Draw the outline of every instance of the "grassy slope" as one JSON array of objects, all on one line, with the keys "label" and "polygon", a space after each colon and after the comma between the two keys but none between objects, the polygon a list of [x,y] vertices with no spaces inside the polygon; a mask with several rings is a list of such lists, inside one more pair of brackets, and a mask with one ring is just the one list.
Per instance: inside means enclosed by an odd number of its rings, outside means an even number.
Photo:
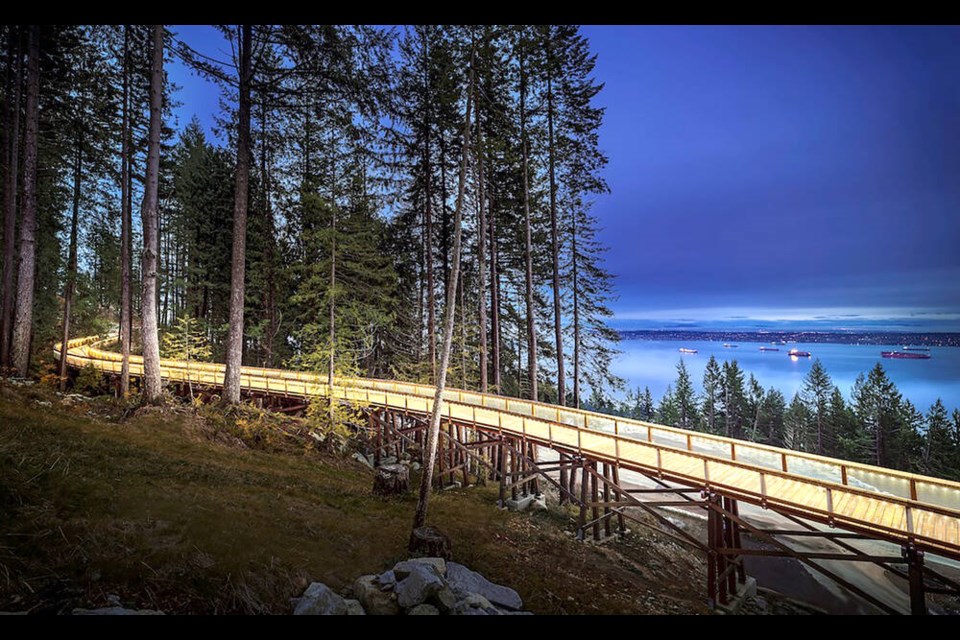
[{"label": "grassy slope", "polygon": [[[24,389],[0,383],[0,610],[67,611],[76,606],[105,606],[107,594],[117,594],[125,605],[174,612],[290,612],[289,598],[298,595],[310,580],[318,580],[340,589],[362,574],[382,572],[404,556],[415,497],[387,501],[371,494],[372,473],[360,464],[321,453],[297,440],[206,411],[199,416],[187,410],[142,413],[122,420],[118,406],[106,399],[64,406],[56,395],[37,387]],[[455,558],[496,581],[516,587],[529,609],[538,613],[623,613],[704,612],[702,560],[643,531],[624,542],[598,546],[573,542],[570,515],[560,509],[537,515],[508,513],[494,508],[495,488],[478,487],[435,494],[429,519],[452,538]]]}]

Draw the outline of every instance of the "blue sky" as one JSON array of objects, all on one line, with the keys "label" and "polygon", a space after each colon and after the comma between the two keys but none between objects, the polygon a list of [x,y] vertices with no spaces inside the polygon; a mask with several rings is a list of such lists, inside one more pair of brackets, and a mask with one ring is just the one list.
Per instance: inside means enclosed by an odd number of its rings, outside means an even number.
[{"label": "blue sky", "polygon": [[[596,77],[606,85],[597,100],[607,108],[599,142],[611,160],[605,174],[613,193],[598,199],[593,210],[602,223],[607,267],[615,274],[619,297],[613,306],[619,326],[657,326],[680,322],[706,326],[781,322],[960,330],[960,84],[960,27],[741,26],[584,26],[598,59]],[[208,128],[218,107],[217,89],[174,63],[169,76],[182,87],[178,116],[182,125],[195,113]],[[181,38],[205,53],[216,54],[220,37],[208,27],[174,27]]]}]

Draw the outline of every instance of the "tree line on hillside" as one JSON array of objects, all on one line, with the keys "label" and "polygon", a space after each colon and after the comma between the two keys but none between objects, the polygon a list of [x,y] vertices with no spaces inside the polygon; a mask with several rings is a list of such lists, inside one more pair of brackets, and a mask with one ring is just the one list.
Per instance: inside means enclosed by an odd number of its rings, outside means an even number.
[{"label": "tree line on hillside", "polygon": [[[3,91],[0,184],[3,206],[0,325],[0,365],[22,376],[39,370],[64,376],[48,358],[53,341],[108,330],[117,325],[123,354],[142,349],[145,359],[144,400],[153,401],[160,393],[158,357],[188,331],[203,339],[200,357],[227,362],[224,400],[239,401],[239,365],[299,367],[426,382],[438,380],[443,309],[456,302],[448,379],[456,386],[579,406],[584,396],[619,384],[608,368],[619,336],[608,327],[611,275],[604,271],[591,204],[608,189],[600,173],[606,162],[597,141],[604,110],[597,105],[596,57],[576,25],[411,26],[398,29],[329,25],[218,25],[232,55],[196,50],[164,25],[5,25],[0,28]],[[215,128],[227,146],[212,142],[198,122],[177,123],[172,116],[178,89],[166,77],[175,60],[217,84],[222,96]],[[454,278],[455,207],[463,169],[462,273]],[[474,90],[472,111],[464,128],[470,74]],[[121,389],[130,388],[126,356]]]},{"label": "tree line on hillside", "polygon": [[950,414],[938,398],[925,414],[901,394],[880,363],[856,378],[849,401],[834,383],[818,358],[813,362],[800,390],[789,400],[776,388],[764,389],[751,372],[746,379],[736,360],[720,363],[712,355],[706,365],[699,394],[683,361],[678,362],[676,379],[655,404],[648,387],[629,391],[623,401],[614,401],[595,393],[584,403],[592,409],[626,417],[864,463],[952,479],[960,481],[960,409]]}]

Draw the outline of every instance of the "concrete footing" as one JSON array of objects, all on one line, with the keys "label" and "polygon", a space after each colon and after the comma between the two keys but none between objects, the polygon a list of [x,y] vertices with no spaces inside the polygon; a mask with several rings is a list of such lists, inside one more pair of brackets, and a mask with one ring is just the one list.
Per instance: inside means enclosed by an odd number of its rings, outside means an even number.
[{"label": "concrete footing", "polygon": [[532,494],[519,497],[517,500],[506,499],[506,509],[519,512],[528,510],[535,511],[547,510],[545,498],[542,494],[539,498]]},{"label": "concrete footing", "polygon": [[717,613],[730,615],[738,612],[746,599],[757,595],[757,584],[755,578],[748,576],[744,584],[740,585],[736,593],[729,597],[729,602],[725,605],[717,604],[716,609]]}]

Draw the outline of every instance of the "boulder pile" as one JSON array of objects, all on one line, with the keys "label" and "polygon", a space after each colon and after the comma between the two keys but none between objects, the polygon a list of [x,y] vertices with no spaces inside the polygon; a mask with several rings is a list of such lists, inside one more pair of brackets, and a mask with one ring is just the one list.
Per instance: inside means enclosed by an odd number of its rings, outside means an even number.
[{"label": "boulder pile", "polygon": [[317,582],[312,583],[295,603],[294,615],[507,615],[530,614],[522,610],[522,600],[514,589],[493,583],[480,574],[460,564],[437,557],[419,557],[398,562],[392,569],[378,575],[365,575],[360,577],[342,594],[336,593],[325,584]]}]

